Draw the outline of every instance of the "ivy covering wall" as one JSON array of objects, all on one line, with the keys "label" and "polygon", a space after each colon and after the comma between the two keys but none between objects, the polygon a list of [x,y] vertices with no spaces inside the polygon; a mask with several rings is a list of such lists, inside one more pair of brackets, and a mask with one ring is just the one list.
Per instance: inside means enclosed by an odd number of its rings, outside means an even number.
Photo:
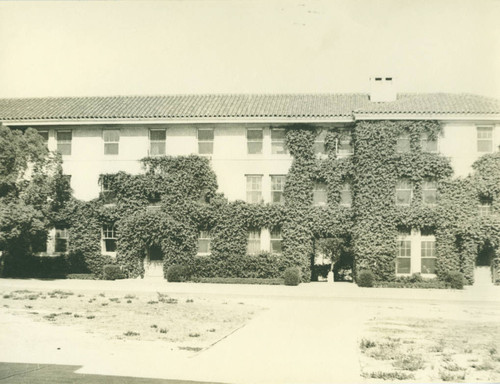
[{"label": "ivy covering wall", "polygon": [[[170,265],[183,265],[195,277],[280,277],[288,266],[299,266],[304,282],[310,279],[317,238],[345,239],[354,255],[354,273],[367,269],[373,271],[377,279],[390,281],[395,279],[398,228],[429,228],[436,234],[437,276],[443,278],[448,271],[462,271],[471,284],[478,250],[487,243],[498,251],[500,227],[494,216],[478,216],[479,198],[492,200],[492,211],[500,214],[500,157],[498,153],[483,156],[474,165],[474,174],[466,178],[453,178],[450,160],[437,153],[426,153],[421,146],[421,137],[436,138],[442,130],[437,121],[361,121],[347,128],[330,128],[325,139],[327,157],[317,157],[314,152],[314,142],[320,131],[315,125],[299,124],[286,125],[286,144],[293,160],[286,178],[283,205],[260,204],[251,205],[241,201],[230,202],[221,194],[217,193],[217,180],[208,160],[199,156],[159,157],[142,159],[145,172],[136,176],[124,172],[102,175],[100,181],[106,191],[98,199],[88,202],[72,200],[56,216],[55,222],[70,227],[69,254],[73,270],[92,272],[100,276],[104,264],[117,263],[129,277],[145,276],[144,263],[148,249],[154,246],[162,249],[165,274]],[[248,232],[263,229],[281,229],[283,254],[247,255]],[[114,225],[118,228],[117,255],[116,259],[101,254],[101,233],[103,225]],[[396,183],[402,177],[413,183],[413,197],[410,206],[396,206],[395,201]],[[436,180],[438,187],[438,204],[426,207],[422,198],[422,184],[425,179]],[[211,255],[201,257],[196,255],[199,231],[209,231],[211,235]],[[327,206],[313,206],[313,190],[315,182],[327,183]],[[349,139],[355,150],[352,156],[336,158],[337,139]],[[342,184],[351,183],[353,205],[349,207],[340,205]],[[409,151],[401,154],[396,151],[398,136],[409,134]]]}]

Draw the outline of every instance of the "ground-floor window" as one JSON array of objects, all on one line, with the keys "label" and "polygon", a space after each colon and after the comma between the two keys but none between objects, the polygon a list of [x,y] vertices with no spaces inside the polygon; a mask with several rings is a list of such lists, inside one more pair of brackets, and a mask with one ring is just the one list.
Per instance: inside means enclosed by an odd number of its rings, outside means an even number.
[{"label": "ground-floor window", "polygon": [[261,239],[261,235],[260,230],[251,230],[253,231],[249,231],[248,236],[247,253],[250,255],[254,255],[260,253],[261,249],[261,244],[260,246]]},{"label": "ground-floor window", "polygon": [[271,231],[271,235],[270,246],[271,253],[278,253],[278,254],[282,253],[282,237],[281,230],[279,229],[275,229]]},{"label": "ground-floor window", "polygon": [[116,252],[117,242],[117,230],[115,226],[113,225],[104,225],[103,228],[102,235],[104,248],[104,252],[107,253],[112,253]]},{"label": "ground-floor window", "polygon": [[56,227],[55,238],[55,252],[62,253],[66,253],[68,249],[68,242],[69,238],[68,229],[65,227]]},{"label": "ground-floor window", "polygon": [[425,228],[421,229],[400,229],[397,241],[396,274],[407,274],[420,273],[430,275],[436,274],[436,243],[435,236],[432,229]]},{"label": "ground-floor window", "polygon": [[200,231],[199,237],[198,240],[198,255],[209,255],[211,251],[210,250],[211,237],[209,232],[207,231]]}]

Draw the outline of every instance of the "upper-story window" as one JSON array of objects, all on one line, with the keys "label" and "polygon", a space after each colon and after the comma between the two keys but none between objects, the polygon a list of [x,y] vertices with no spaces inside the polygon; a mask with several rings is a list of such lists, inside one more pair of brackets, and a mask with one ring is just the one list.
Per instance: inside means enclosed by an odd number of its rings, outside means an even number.
[{"label": "upper-story window", "polygon": [[115,226],[113,225],[104,225],[102,229],[102,236],[104,248],[104,251],[109,253],[112,252],[116,252],[117,244],[117,230]]},{"label": "upper-story window", "polygon": [[398,245],[396,261],[396,273],[401,274],[407,274],[411,273],[411,234],[410,230],[405,229],[401,229],[399,232],[397,242],[398,240]]},{"label": "upper-story window", "polygon": [[163,130],[150,130],[149,132],[150,146],[149,155],[154,156],[165,155],[166,151],[166,130],[162,129]]},{"label": "upper-story window", "polygon": [[340,193],[340,205],[343,206],[350,207],[352,204],[352,191],[351,184],[348,180],[342,184],[342,185]]},{"label": "upper-story window", "polygon": [[199,128],[197,132],[198,138],[198,154],[203,155],[208,155],[213,154],[214,136],[214,128]]},{"label": "upper-story window", "polygon": [[399,153],[406,153],[410,151],[410,136],[408,132],[403,132],[398,135],[397,140],[396,147],[396,151]]},{"label": "upper-story window", "polygon": [[261,231],[259,230],[252,230],[248,232],[247,254],[252,255],[254,255],[260,253],[261,249]]},{"label": "upper-story window", "polygon": [[62,155],[71,155],[72,145],[72,131],[57,131],[56,135],[57,143],[57,151]]},{"label": "upper-story window", "polygon": [[412,199],[413,191],[413,185],[411,181],[407,179],[399,179],[396,186],[396,205],[401,205],[405,206],[410,205]]},{"label": "upper-story window", "polygon": [[491,153],[493,150],[493,130],[491,126],[477,126],[477,151],[483,153]]},{"label": "upper-story window", "polygon": [[103,132],[104,148],[104,154],[107,155],[118,155],[119,153],[119,147],[120,131],[118,130],[104,130]]},{"label": "upper-story window", "polygon": [[327,136],[327,130],[323,130],[316,136],[314,144],[314,153],[317,155],[322,155],[326,153],[325,144],[326,134]]},{"label": "upper-story window", "polygon": [[437,137],[435,138],[431,138],[430,134],[424,133],[420,138],[420,142],[422,151],[424,152],[433,153],[437,153],[438,151],[438,144]]},{"label": "upper-story window", "polygon": [[432,179],[427,179],[423,181],[422,188],[422,200],[424,204],[425,205],[436,205],[437,201],[437,184],[436,180]]},{"label": "upper-story window", "polygon": [[487,216],[491,215],[493,208],[492,202],[493,202],[491,197],[484,196],[480,196],[479,201],[479,207],[478,205],[479,211],[479,215],[482,216]]},{"label": "upper-story window", "polygon": [[276,204],[283,204],[284,200],[283,196],[286,177],[287,176],[281,175],[275,175],[271,176],[271,203]]},{"label": "upper-story window", "polygon": [[270,236],[270,247],[271,253],[281,254],[282,252],[282,238],[281,229],[275,229],[271,231]]},{"label": "upper-story window", "polygon": [[69,236],[68,229],[65,227],[56,227],[55,236],[55,252],[62,253],[66,253],[68,249]]},{"label": "upper-story window", "polygon": [[101,197],[104,201],[105,204],[114,204],[116,201],[116,193],[111,187],[111,183],[108,179],[104,178],[101,181]]},{"label": "upper-story window", "polygon": [[272,128],[271,131],[271,144],[272,154],[286,154],[287,152],[286,146],[285,143],[285,129],[279,128]]},{"label": "upper-story window", "polygon": [[316,206],[323,206],[327,205],[327,184],[323,182],[315,182],[313,192],[313,205]]},{"label": "upper-story window", "polygon": [[263,144],[263,129],[261,128],[248,128],[246,133],[247,135],[247,150],[248,154],[262,154]]},{"label": "upper-story window", "polygon": [[337,140],[336,144],[337,148],[336,147],[337,156],[348,156],[353,154],[353,149],[351,141],[350,133],[346,131],[347,132],[343,132]]},{"label": "upper-story window", "polygon": [[262,175],[247,175],[246,178],[247,203],[253,204],[257,204],[262,202]]},{"label": "upper-story window", "polygon": [[200,231],[198,239],[198,250],[197,254],[200,255],[209,255],[211,252],[211,236],[209,232],[207,231]]}]

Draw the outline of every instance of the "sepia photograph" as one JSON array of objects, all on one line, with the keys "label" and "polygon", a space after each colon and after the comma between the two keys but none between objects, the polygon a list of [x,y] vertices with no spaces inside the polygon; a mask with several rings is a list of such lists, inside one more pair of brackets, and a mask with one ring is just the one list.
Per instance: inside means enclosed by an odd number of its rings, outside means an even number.
[{"label": "sepia photograph", "polygon": [[93,384],[294,384],[375,383],[500,383],[500,0],[0,0],[0,383]]}]

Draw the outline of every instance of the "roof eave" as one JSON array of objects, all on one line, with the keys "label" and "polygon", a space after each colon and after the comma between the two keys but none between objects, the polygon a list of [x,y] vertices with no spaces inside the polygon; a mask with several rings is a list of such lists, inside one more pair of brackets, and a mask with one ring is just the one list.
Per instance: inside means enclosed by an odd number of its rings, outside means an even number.
[{"label": "roof eave", "polygon": [[356,121],[369,120],[430,120],[453,121],[474,121],[479,120],[500,121],[500,113],[366,113],[354,112],[354,118]]}]

